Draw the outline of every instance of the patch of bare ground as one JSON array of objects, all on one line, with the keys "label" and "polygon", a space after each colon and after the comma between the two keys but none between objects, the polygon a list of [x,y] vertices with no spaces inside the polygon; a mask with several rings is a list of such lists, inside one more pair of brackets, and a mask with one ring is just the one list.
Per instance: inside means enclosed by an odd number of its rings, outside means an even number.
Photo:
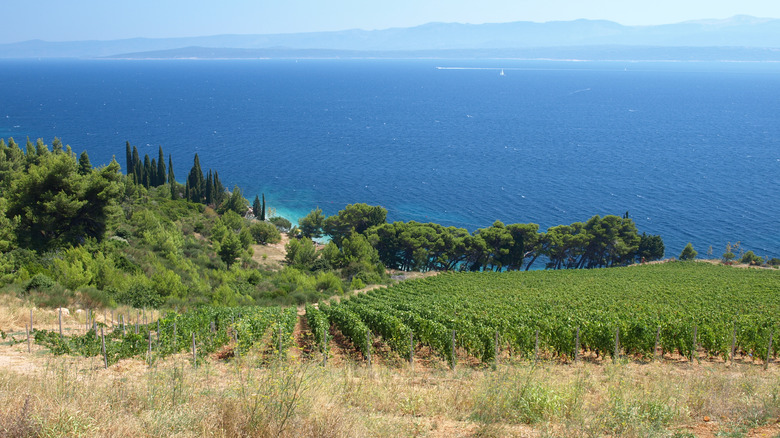
[{"label": "patch of bare ground", "polygon": [[255,244],[251,246],[253,250],[252,259],[260,265],[273,270],[281,269],[284,265],[286,253],[285,246],[289,241],[289,237],[283,232],[280,243],[261,245]]}]

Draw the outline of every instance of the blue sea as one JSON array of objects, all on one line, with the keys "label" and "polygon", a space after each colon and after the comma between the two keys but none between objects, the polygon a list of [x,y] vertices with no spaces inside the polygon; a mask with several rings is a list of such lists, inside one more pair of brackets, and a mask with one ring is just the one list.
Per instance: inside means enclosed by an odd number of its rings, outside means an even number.
[{"label": "blue sea", "polygon": [[348,204],[362,202],[387,207],[390,220],[436,222],[474,230],[494,223],[535,222],[542,228],[586,220],[593,215],[629,213],[642,231],[663,236],[669,256],[677,256],[688,241],[704,256],[711,245],[715,256],[722,254],[728,241],[760,254],[780,258],[780,63],[578,62],[486,60],[223,60],[130,61],[124,60],[8,60],[0,62],[0,137],[51,141],[56,135],[77,152],[87,149],[93,164],[106,164],[115,155],[124,168],[125,140],[156,158],[159,144],[173,156],[176,177],[183,182],[197,151],[203,167],[218,170],[225,186],[238,185],[250,200],[262,192],[276,213],[294,220],[318,206],[331,215]]}]

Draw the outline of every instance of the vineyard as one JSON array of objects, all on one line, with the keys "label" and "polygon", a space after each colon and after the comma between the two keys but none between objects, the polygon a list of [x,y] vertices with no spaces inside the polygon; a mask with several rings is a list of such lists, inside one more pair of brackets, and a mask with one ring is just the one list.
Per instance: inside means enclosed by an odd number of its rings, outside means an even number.
[{"label": "vineyard", "polygon": [[199,354],[212,353],[230,342],[234,343],[233,354],[240,355],[253,348],[266,349],[281,355],[293,344],[293,332],[298,318],[294,308],[268,307],[204,307],[183,313],[170,312],[154,322],[146,324],[117,324],[110,327],[105,324],[94,322],[91,329],[82,335],[64,336],[57,331],[37,330],[33,334],[36,343],[47,347],[55,354],[68,354],[86,356],[104,356],[107,366],[125,358],[143,357],[150,362],[179,352],[192,352],[195,360]]},{"label": "vineyard", "polygon": [[365,355],[371,347],[366,332],[380,336],[387,345],[404,358],[414,346],[424,345],[454,365],[455,358],[464,354],[489,363],[499,354],[531,358],[543,357],[566,361],[585,353],[604,358],[624,354],[639,358],[650,358],[657,354],[678,354],[687,358],[700,357],[731,359],[733,355],[758,358],[775,357],[780,326],[780,270],[739,269],[703,263],[676,262],[655,265],[589,270],[484,273],[450,273],[374,290],[337,303],[307,309],[309,325],[324,333],[323,328],[333,323]]}]

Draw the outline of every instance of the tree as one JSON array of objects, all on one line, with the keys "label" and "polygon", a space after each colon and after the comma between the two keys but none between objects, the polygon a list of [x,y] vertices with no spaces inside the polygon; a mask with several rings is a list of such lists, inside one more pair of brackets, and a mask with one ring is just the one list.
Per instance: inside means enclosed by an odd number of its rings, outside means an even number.
[{"label": "tree", "polygon": [[350,204],[336,214],[325,219],[323,227],[325,234],[329,235],[334,242],[340,246],[343,239],[353,233],[363,233],[371,227],[380,225],[386,222],[387,210],[379,206],[370,206],[364,203]]},{"label": "tree", "polygon": [[92,171],[92,167],[87,153],[85,149],[80,155],[79,160],[78,173],[82,175],[86,175]]},{"label": "tree", "polygon": [[727,263],[731,262],[736,256],[732,251],[732,247],[731,242],[727,243],[726,249],[723,255],[723,261]]},{"label": "tree", "polygon": [[664,243],[660,235],[647,235],[644,231],[640,238],[640,242],[637,253],[638,253],[639,261],[650,261],[659,260],[663,258],[665,251]]},{"label": "tree", "polygon": [[322,237],[325,218],[321,209],[318,207],[304,217],[300,218],[298,222],[301,233],[304,237],[315,239]]},{"label": "tree", "polygon": [[275,225],[267,222],[254,222],[249,226],[249,231],[256,243],[264,245],[271,243],[278,243],[281,239],[281,233]]},{"label": "tree", "polygon": [[742,263],[752,265],[761,265],[763,262],[763,258],[756,255],[754,253],[752,250],[748,250],[750,251],[745,252],[743,256],[740,261]]},{"label": "tree", "polygon": [[262,221],[265,221],[266,219],[266,204],[264,194],[263,192],[262,197],[262,204],[260,212],[260,217],[258,218]]},{"label": "tree", "polygon": [[229,231],[224,236],[219,246],[218,254],[230,269],[231,266],[240,255],[243,250],[241,242],[236,233]]},{"label": "tree", "polygon": [[252,209],[253,215],[258,219],[260,215],[260,211],[262,207],[258,196],[256,195],[254,200],[252,204]]},{"label": "tree", "polygon": [[189,188],[189,192],[188,199],[193,202],[202,203],[205,196],[205,179],[201,168],[198,154],[196,153],[194,157],[194,163],[188,176],[187,181]]},{"label": "tree", "polygon": [[130,141],[126,141],[126,175],[130,175],[134,168],[134,163],[132,157],[131,146],[129,142]]},{"label": "tree", "polygon": [[305,238],[301,239],[291,239],[285,247],[286,251],[285,259],[290,266],[300,269],[309,270],[312,266],[318,257],[315,246],[311,239]]},{"label": "tree", "polygon": [[242,216],[246,214],[248,206],[248,202],[246,200],[243,196],[241,189],[236,185],[233,191],[228,199],[223,202],[220,206],[218,210],[220,213],[224,213],[228,211],[232,211]]},{"label": "tree", "polygon": [[679,257],[680,260],[694,260],[696,257],[698,253],[694,250],[693,245],[689,242],[685,247],[681,253]]},{"label": "tree", "polygon": [[155,184],[157,186],[164,185],[166,182],[166,172],[165,161],[163,151],[160,144],[158,152],[157,167],[157,178]]}]

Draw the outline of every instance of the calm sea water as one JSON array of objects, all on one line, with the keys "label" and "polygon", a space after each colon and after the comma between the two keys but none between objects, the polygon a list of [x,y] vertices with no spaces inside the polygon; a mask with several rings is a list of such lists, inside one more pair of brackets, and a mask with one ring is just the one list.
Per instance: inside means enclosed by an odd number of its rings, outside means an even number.
[{"label": "calm sea water", "polygon": [[[181,182],[191,166],[193,153],[199,153],[203,167],[217,169],[225,185],[239,185],[249,199],[262,192],[277,212],[294,220],[318,206],[330,215],[349,203],[363,202],[386,206],[390,220],[429,221],[475,229],[499,220],[506,223],[534,222],[546,227],[586,220],[592,215],[622,214],[628,210],[641,231],[663,235],[669,256],[676,256],[689,241],[704,255],[711,244],[717,257],[728,242],[738,241],[761,255],[780,256],[780,64],[527,62],[513,61],[87,61],[0,61],[0,138],[43,138],[49,145],[55,135],[78,151],[88,150],[93,164],[106,164],[114,154],[123,166],[126,139],[154,158],[159,144],[173,155],[176,175]],[[466,67],[470,69],[440,69],[436,67]]]}]

